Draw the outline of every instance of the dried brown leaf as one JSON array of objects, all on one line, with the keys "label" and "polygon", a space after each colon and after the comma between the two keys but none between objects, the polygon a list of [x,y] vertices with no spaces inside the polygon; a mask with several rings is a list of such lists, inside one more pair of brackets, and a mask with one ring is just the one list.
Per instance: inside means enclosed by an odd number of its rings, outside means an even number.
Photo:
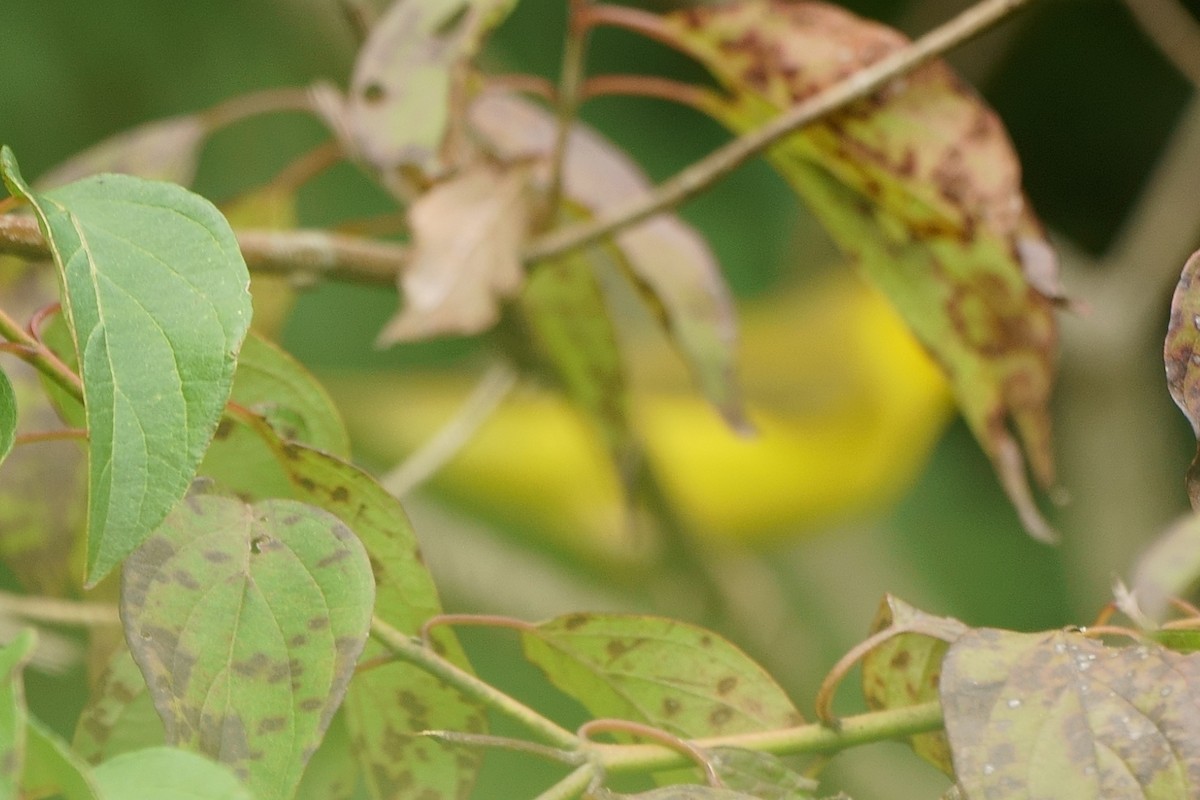
[{"label": "dried brown leaf", "polygon": [[1193,509],[1200,509],[1200,286],[1197,282],[1197,274],[1200,269],[1200,250],[1186,261],[1172,300],[1168,331],[1164,346],[1164,355],[1168,387],[1172,397],[1189,421],[1198,440],[1197,454],[1187,473],[1187,488]]}]

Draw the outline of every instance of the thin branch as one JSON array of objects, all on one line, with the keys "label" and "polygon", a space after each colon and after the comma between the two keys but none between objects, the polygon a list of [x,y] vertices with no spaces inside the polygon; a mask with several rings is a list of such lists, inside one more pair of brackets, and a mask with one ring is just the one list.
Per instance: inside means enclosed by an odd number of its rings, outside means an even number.
[{"label": "thin branch", "polygon": [[314,107],[309,89],[288,87],[268,89],[230,98],[199,113],[212,130],[219,129],[251,117],[269,113],[290,112],[313,113]]},{"label": "thin branch", "polygon": [[679,753],[689,760],[704,773],[707,784],[713,788],[724,788],[724,783],[707,754],[700,748],[692,743],[661,729],[628,720],[614,719],[597,719],[586,722],[579,729],[579,735],[590,741],[595,733],[607,732],[625,733],[636,737],[654,740]]},{"label": "thin branch", "polygon": [[664,100],[697,109],[703,110],[703,99],[708,95],[707,91],[695,85],[656,76],[638,75],[609,74],[591,77],[586,80],[582,89],[582,100],[611,95],[638,96]]},{"label": "thin branch", "polygon": [[376,617],[372,620],[371,635],[401,660],[416,666],[458,690],[465,696],[516,721],[540,739],[554,746],[570,750],[577,749],[580,742],[578,737],[527,706],[475,676],[452,664],[422,645],[420,641],[402,633]]},{"label": "thin branch", "polygon": [[598,775],[598,767],[593,764],[585,764],[576,769],[544,792],[538,795],[534,800],[571,800],[584,792],[595,782]]},{"label": "thin branch", "polygon": [[543,217],[544,222],[556,220],[563,189],[563,180],[570,134],[575,122],[581,100],[581,88],[584,80],[587,45],[591,27],[589,12],[589,0],[568,0],[568,22],[559,84],[557,88],[556,127],[554,144],[551,154],[551,167]]},{"label": "thin branch", "polygon": [[0,591],[0,616],[11,616],[35,622],[86,627],[115,626],[121,624],[117,607],[112,604],[75,601],[46,597],[34,597],[17,595]]},{"label": "thin branch", "polygon": [[554,231],[533,241],[523,254],[527,263],[560,255],[568,251],[588,245],[675,206],[706,190],[714,183],[782,138],[856,100],[863,98],[898,77],[971,38],[1028,4],[1032,0],[984,0],[909,45],[858,71],[757,129],[739,137],[686,168],[645,196],[590,221]]},{"label": "thin branch", "polygon": [[83,399],[82,383],[78,375],[68,367],[46,346],[40,342],[4,311],[0,309],[0,337],[18,346],[9,351],[29,364],[58,385],[81,403]]},{"label": "thin branch", "polygon": [[74,440],[88,440],[88,434],[85,429],[77,428],[64,428],[64,429],[37,431],[19,434],[14,438],[14,444],[20,446],[53,441]]},{"label": "thin branch", "polygon": [[492,415],[516,383],[517,373],[508,363],[497,363],[490,367],[473,391],[451,419],[418,449],[394,469],[380,479],[380,483],[394,496],[403,498],[435,474],[470,442],[480,428]]}]

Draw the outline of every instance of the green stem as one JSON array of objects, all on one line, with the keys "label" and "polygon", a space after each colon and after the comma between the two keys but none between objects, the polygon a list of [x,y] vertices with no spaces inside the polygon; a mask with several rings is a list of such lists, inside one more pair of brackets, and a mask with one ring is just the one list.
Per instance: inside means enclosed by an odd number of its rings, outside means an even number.
[{"label": "green stem", "polygon": [[569,800],[578,796],[585,791],[597,776],[597,766],[589,763],[578,768],[544,792],[538,795],[534,800]]},{"label": "green stem", "polygon": [[544,219],[548,224],[557,219],[563,188],[564,173],[569,139],[581,100],[581,90],[584,80],[588,36],[590,31],[590,18],[588,12],[588,0],[569,0],[568,27],[564,47],[561,75],[557,93],[557,126],[554,147],[552,151],[551,174],[547,193]]},{"label": "green stem", "polygon": [[[698,748],[733,747],[780,755],[830,753],[873,742],[898,739],[941,729],[944,725],[941,705],[937,700],[917,705],[873,712],[843,718],[837,730],[818,723],[777,730],[702,739],[690,742]],[[635,773],[690,766],[692,760],[675,749],[661,745],[646,744],[634,745],[592,744],[599,762],[608,773]]]},{"label": "green stem", "polygon": [[418,639],[408,636],[374,616],[371,628],[372,635],[399,659],[416,666],[458,690],[471,699],[516,721],[540,739],[556,747],[571,750],[579,749],[580,740],[577,736],[525,705],[475,676],[450,663],[422,645]]},{"label": "green stem", "polygon": [[4,311],[0,309],[0,337],[19,345],[19,349],[11,351],[58,385],[76,399],[83,403],[83,390],[80,378],[69,368],[47,347],[31,335],[18,323]]}]

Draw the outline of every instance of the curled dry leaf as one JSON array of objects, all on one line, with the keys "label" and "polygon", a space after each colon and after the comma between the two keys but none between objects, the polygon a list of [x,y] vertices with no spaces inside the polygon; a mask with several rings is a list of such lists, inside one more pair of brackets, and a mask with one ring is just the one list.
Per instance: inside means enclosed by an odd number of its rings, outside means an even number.
[{"label": "curled dry leaf", "polygon": [[1171,598],[1184,596],[1200,582],[1200,517],[1190,516],[1175,524],[1156,540],[1138,560],[1134,570],[1131,595],[1119,591],[1117,602],[1121,610],[1140,624],[1152,625],[1162,620]]},{"label": "curled dry leaf", "polygon": [[[951,378],[964,416],[991,459],[1030,534],[1047,541],[1055,536],[1031,500],[1025,475],[1025,458],[1043,486],[1054,480],[1047,406],[1053,377],[1057,334],[1052,309],[1061,300],[1054,255],[1021,191],[1019,163],[998,117],[940,61],[933,61],[870,96],[812,124],[773,147],[768,156],[844,250],[888,296]],[[695,57],[713,73],[728,92],[697,89],[697,105],[736,131],[748,130],[906,45],[900,33],[821,2],[749,1],[690,9],[646,22],[650,32]]]},{"label": "curled dry leaf", "polygon": [[[737,330],[732,298],[715,257],[702,237],[675,214],[663,214],[616,235],[614,252],[621,267],[658,314],[691,369],[704,394],[736,428],[747,429],[734,370]],[[563,171],[564,194],[572,204],[593,214],[651,189],[651,184],[639,167],[623,152],[587,126],[577,123],[570,133]],[[553,115],[532,103],[505,93],[486,93],[471,104],[470,121],[483,146],[505,160],[545,156],[553,150],[557,128]]]},{"label": "curled dry leaf", "polygon": [[1200,286],[1197,282],[1197,273],[1200,269],[1200,251],[1190,257],[1185,264],[1172,300],[1169,325],[1164,347],[1164,356],[1168,386],[1171,396],[1190,422],[1198,440],[1198,451],[1187,473],[1187,489],[1193,509],[1200,509]]},{"label": "curled dry leaf", "polygon": [[1200,791],[1200,715],[1195,714],[1200,697],[1200,654],[1183,655],[1152,644],[1113,648],[1079,634],[1060,631],[1024,634],[988,629],[967,632],[952,645],[944,661],[940,692],[956,776],[967,798],[1133,798],[1158,799],[1196,797]]},{"label": "curled dry leaf", "polygon": [[413,238],[412,259],[398,281],[404,297],[402,309],[385,327],[378,338],[380,346],[443,334],[471,334],[484,331],[498,320],[500,300],[516,295],[524,280],[521,252],[530,225],[531,199],[528,189],[528,168],[519,165],[503,168],[481,161],[423,194],[409,210],[408,218]]},{"label": "curled dry leaf", "polygon": [[100,142],[43,174],[34,185],[41,190],[55,188],[98,173],[120,173],[189,186],[196,173],[201,147],[213,128],[200,113],[153,121],[122,132]]}]

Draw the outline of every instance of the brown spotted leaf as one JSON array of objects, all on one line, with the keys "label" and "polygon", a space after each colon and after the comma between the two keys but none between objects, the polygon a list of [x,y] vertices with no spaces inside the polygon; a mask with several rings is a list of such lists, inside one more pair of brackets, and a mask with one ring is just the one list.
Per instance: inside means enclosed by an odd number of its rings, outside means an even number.
[{"label": "brown spotted leaf", "polygon": [[445,169],[441,149],[453,122],[452,97],[459,69],[474,56],[486,34],[507,16],[516,0],[399,0],[378,20],[358,56],[339,125],[349,132],[352,151],[383,173],[390,173],[407,166],[426,176],[436,177]]},{"label": "brown spotted leaf", "polygon": [[[278,428],[262,417],[252,415],[242,418],[236,426],[256,438],[269,457],[260,461],[255,475],[245,475],[237,490],[255,498],[284,495],[324,509],[338,517],[360,538],[368,554],[376,583],[375,614],[381,619],[404,633],[416,634],[425,620],[442,610],[432,579],[422,560],[414,534],[400,503],[362,470],[327,453],[280,437]],[[410,792],[435,797],[466,797],[471,790],[480,761],[479,754],[451,750],[418,733],[431,729],[486,731],[486,716],[479,706],[417,668],[397,660],[362,672],[352,681],[343,708],[355,752],[371,795],[381,800]],[[466,656],[452,636],[443,637],[444,657],[467,668]],[[384,656],[387,651],[372,640],[364,649],[363,660]]]},{"label": "brown spotted leaf", "polygon": [[1193,509],[1200,509],[1200,285],[1197,281],[1197,274],[1200,270],[1200,250],[1189,258],[1185,264],[1172,300],[1169,325],[1164,350],[1168,387],[1172,397],[1189,421],[1198,440],[1198,450],[1187,475],[1187,488]]},{"label": "brown spotted leaf", "polygon": [[527,629],[521,634],[525,656],[543,671],[554,685],[583,704],[597,718],[617,718],[642,722],[683,737],[696,738],[766,730],[799,724],[803,719],[785,693],[763,669],[732,644],[713,633],[682,622],[650,616],[606,614],[569,614]]},{"label": "brown spotted leaf", "polygon": [[[716,258],[700,234],[675,214],[662,214],[617,235],[608,249],[657,314],[686,361],[704,394],[734,427],[744,427],[744,412],[734,370],[737,330],[731,293],[722,276]],[[650,191],[650,181],[631,158],[592,129],[580,123],[572,127],[563,172],[563,190],[570,203],[592,215],[632,197]],[[534,104],[508,94],[488,93],[479,98],[470,109],[470,122],[494,154],[506,160],[537,158],[549,154],[554,146],[557,125],[552,114]]]},{"label": "brown spotted leaf", "polygon": [[1197,797],[1200,789],[1200,655],[1184,655],[1153,645],[1110,647],[1076,633],[1060,631],[1024,634],[988,629],[969,631],[952,644],[944,661],[940,691],[957,780],[968,798],[1056,798],[1062,800],[1133,798],[1152,800]]},{"label": "brown spotted leaf", "polygon": [[375,588],[366,552],[352,532],[329,512],[292,500],[266,500],[251,506],[239,500],[194,490],[127,561],[123,573],[121,611],[130,648],[144,675],[165,728],[167,743],[198,751],[232,767],[240,779],[260,798],[290,798],[344,695],[369,631]]},{"label": "brown spotted leaf", "polygon": [[531,203],[527,169],[519,166],[502,169],[486,163],[477,163],[422,195],[409,209],[408,217],[413,239],[412,259],[398,280],[403,297],[401,311],[385,326],[377,341],[381,345],[445,334],[474,334],[487,329],[499,319],[499,302],[518,293],[525,277],[520,254],[530,225]]},{"label": "brown spotted leaf", "polygon": [[[930,62],[868,97],[806,127],[768,151],[771,160],[847,254],[888,297],[950,377],[965,418],[992,461],[1028,532],[1045,541],[1056,537],[1031,498],[1025,473],[1026,458],[1042,486],[1052,485],[1054,474],[1047,409],[1054,370],[1057,332],[1052,310],[1060,298],[1055,257],[1021,190],[1019,163],[998,117],[940,61]],[[907,44],[900,33],[823,2],[745,1],[678,12],[654,23],[660,36],[701,61],[728,91],[698,90],[698,105],[737,132],[750,129]]]},{"label": "brown spotted leaf", "polygon": [[[869,652],[862,660],[863,693],[869,707],[876,710],[905,707],[937,699],[942,660],[950,643],[967,630],[966,626],[956,620],[927,614],[890,595],[883,600],[872,626],[872,634],[891,628],[896,634]],[[916,753],[948,774],[953,775],[949,747],[941,731],[913,736],[909,741]]]},{"label": "brown spotted leaf", "polygon": [[114,655],[91,693],[79,717],[71,747],[80,757],[92,763],[99,763],[122,753],[163,744],[165,739],[162,721],[156,711],[140,669],[127,648],[122,646]]}]

